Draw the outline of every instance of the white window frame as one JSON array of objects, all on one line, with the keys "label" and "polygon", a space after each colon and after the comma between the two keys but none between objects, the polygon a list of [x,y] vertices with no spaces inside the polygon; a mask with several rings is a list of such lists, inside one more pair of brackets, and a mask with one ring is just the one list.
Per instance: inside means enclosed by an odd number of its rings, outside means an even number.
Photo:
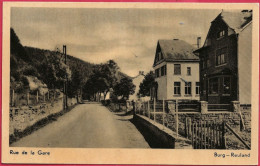
[{"label": "white window frame", "polygon": [[[181,95],[181,82],[174,82],[174,92],[173,91],[174,95],[179,95],[177,96]],[[175,86],[175,83],[179,83],[179,86]],[[180,92],[178,93],[174,93],[177,92]],[[176,87],[176,91],[175,90]],[[178,89],[178,90],[177,91],[177,89]]]},{"label": "white window frame", "polygon": [[[185,85],[185,95],[192,95],[192,82],[186,82]],[[189,91],[190,89],[190,93],[188,93]]]}]

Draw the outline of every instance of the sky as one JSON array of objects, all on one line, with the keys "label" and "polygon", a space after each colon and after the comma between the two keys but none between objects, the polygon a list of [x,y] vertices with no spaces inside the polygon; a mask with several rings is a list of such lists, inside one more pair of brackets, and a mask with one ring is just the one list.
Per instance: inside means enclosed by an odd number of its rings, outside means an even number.
[{"label": "sky", "polygon": [[153,9],[115,8],[116,9],[100,8],[97,9],[91,8],[27,8],[11,8],[11,26],[15,31],[23,45],[45,49],[54,50],[58,48],[62,51],[62,45],[67,45],[67,53],[70,55],[92,63],[103,63],[111,59],[118,63],[121,71],[131,76],[137,76],[139,71],[149,72],[152,68],[158,39],[177,39],[184,40],[196,47],[197,37],[201,37],[203,44],[209,29],[212,20],[215,19],[222,10],[190,9]]}]

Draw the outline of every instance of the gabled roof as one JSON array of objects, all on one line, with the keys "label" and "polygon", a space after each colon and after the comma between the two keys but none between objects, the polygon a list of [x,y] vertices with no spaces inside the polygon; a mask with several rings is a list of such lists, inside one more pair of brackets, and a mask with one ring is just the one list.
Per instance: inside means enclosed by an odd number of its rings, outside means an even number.
[{"label": "gabled roof", "polygon": [[172,61],[189,60],[199,60],[199,59],[193,52],[195,49],[192,45],[182,40],[159,40],[158,43],[159,47],[160,46],[163,56],[166,61]]},{"label": "gabled roof", "polygon": [[[248,23],[252,22],[252,10],[225,10],[225,11],[223,10],[212,22],[220,18],[227,24],[227,26],[235,31],[235,33],[240,33],[240,32]],[[206,41],[210,32],[211,26],[208,32],[208,33],[208,34],[202,47],[194,51],[194,52],[198,52],[202,50],[203,49],[207,48],[207,46],[205,46]]]},{"label": "gabled roof", "polygon": [[232,29],[236,31],[237,34],[239,31],[239,29],[244,28],[242,27],[251,21],[252,21],[252,12],[246,11],[231,10],[223,11],[222,11],[219,16],[221,16],[221,17],[226,24]]}]

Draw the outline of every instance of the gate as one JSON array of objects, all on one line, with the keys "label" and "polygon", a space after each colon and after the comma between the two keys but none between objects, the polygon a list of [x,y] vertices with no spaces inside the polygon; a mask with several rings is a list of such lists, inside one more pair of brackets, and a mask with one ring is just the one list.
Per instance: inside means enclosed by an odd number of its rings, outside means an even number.
[{"label": "gate", "polygon": [[226,131],[225,124],[226,126],[225,122],[219,123],[217,123],[213,121],[209,121],[199,120],[201,121],[196,121],[194,122],[188,121],[186,125],[186,136],[191,140],[193,148],[196,149],[226,149],[226,144],[225,133]]}]

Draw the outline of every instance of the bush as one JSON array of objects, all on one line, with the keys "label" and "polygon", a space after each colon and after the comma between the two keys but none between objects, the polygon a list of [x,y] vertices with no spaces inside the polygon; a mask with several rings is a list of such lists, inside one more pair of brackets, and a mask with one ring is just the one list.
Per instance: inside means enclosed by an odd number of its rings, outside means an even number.
[{"label": "bush", "polygon": [[105,106],[109,106],[111,102],[109,101],[111,100],[101,100],[101,103]]}]

